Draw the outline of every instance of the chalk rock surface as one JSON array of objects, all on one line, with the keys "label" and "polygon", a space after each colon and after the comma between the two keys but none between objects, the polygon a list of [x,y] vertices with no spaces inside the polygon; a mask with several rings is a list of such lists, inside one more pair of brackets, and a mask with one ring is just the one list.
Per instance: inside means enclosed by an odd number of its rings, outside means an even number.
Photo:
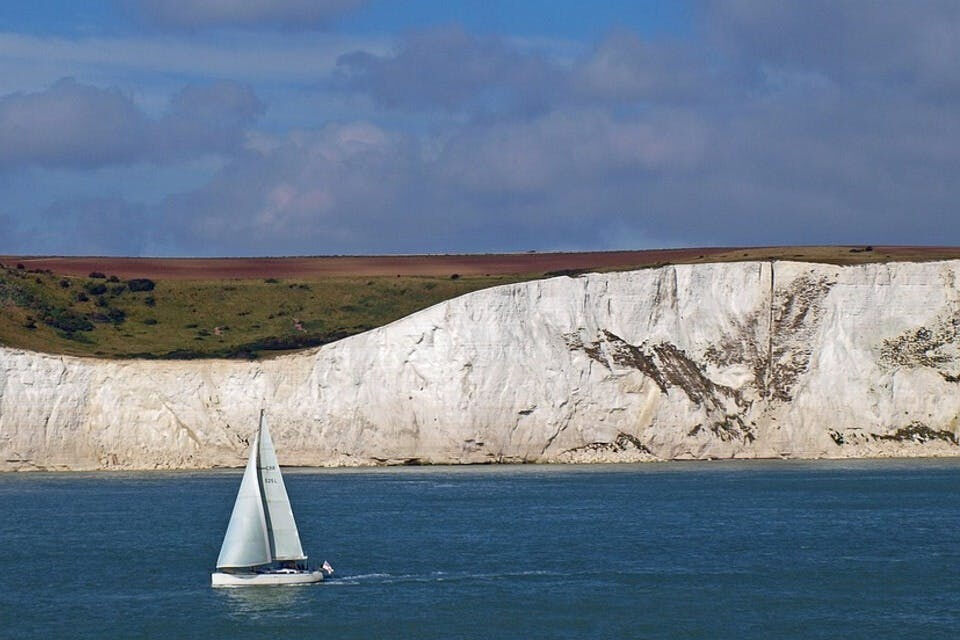
[{"label": "chalk rock surface", "polygon": [[412,463],[589,462],[774,457],[940,456],[960,454],[960,316],[959,261],[842,266],[784,262],[753,262],[671,266],[637,271],[556,278],[493,288],[450,300],[378,329],[313,350],[262,361],[124,361],[63,357],[0,347],[0,470],[197,468],[242,465],[260,406],[266,408],[281,461],[290,465],[356,465]]}]

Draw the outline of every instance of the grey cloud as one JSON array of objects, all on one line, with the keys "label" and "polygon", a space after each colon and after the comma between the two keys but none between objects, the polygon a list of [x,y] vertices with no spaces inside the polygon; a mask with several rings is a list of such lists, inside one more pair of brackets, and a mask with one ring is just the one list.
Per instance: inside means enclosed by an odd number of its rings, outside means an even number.
[{"label": "grey cloud", "polygon": [[[150,229],[145,239],[186,254],[262,254],[425,251],[494,251],[559,248],[599,249],[662,244],[950,244],[960,231],[954,205],[960,198],[960,113],[950,54],[960,41],[947,4],[921,3],[912,17],[899,4],[813,2],[802,16],[786,4],[737,2],[705,5],[703,17],[710,41],[650,41],[621,30],[610,34],[580,56],[561,61],[501,39],[476,37],[453,28],[408,37],[391,56],[356,52],[340,59],[340,85],[393,109],[383,120],[394,123],[338,122],[314,130],[255,136],[241,149],[235,136],[260,112],[256,100],[234,86],[183,92],[164,117],[146,120],[182,142],[197,137],[205,148],[231,149],[231,156],[213,180],[199,189],[173,196],[136,218]],[[206,124],[180,130],[169,123],[180,117],[199,123],[218,120],[219,104],[229,105],[224,133],[208,133]],[[159,149],[154,156],[187,153],[176,145]],[[437,118],[439,109],[456,117]],[[890,29],[902,21],[902,34]]]},{"label": "grey cloud", "polygon": [[874,2],[870,0],[810,0],[801,4],[784,0],[745,0],[719,1],[709,0],[702,15],[703,29],[724,52],[734,55],[742,65],[758,68],[770,66],[792,70],[814,71],[849,86],[881,82],[890,85],[912,85],[934,92],[957,89],[960,85],[960,72],[954,62],[960,55],[960,5],[950,0],[923,0],[919,2]]},{"label": "grey cloud", "polygon": [[[175,243],[193,250],[228,252],[233,250],[246,252],[275,251],[319,253],[350,247],[358,248],[380,237],[389,238],[405,203],[418,201],[411,193],[424,184],[418,168],[417,151],[406,136],[392,134],[367,123],[329,125],[320,131],[289,134],[239,158],[224,168],[212,182],[193,192],[172,197],[162,206],[163,215],[175,235]],[[411,215],[421,223],[429,211],[426,206]]]},{"label": "grey cloud", "polygon": [[381,56],[357,50],[337,59],[339,87],[369,94],[379,104],[386,107],[412,109],[431,108],[478,113],[507,113],[536,114],[567,104],[610,106],[626,102],[679,103],[701,100],[716,88],[702,53],[686,49],[675,43],[648,43],[631,31],[615,30],[599,41],[595,47],[572,61],[560,62],[535,49],[523,48],[503,38],[474,36],[457,27],[447,27],[418,33],[406,38],[395,52]]},{"label": "grey cloud", "polygon": [[168,112],[156,122],[158,146],[161,153],[173,157],[187,155],[198,150],[210,152],[235,152],[243,142],[244,131],[263,114],[265,107],[249,87],[231,82],[222,81],[208,84],[187,86],[173,97]]},{"label": "grey cloud", "polygon": [[656,228],[665,235],[687,237],[691,243],[734,244],[835,244],[839,243],[950,244],[945,238],[960,231],[952,202],[960,193],[951,178],[960,167],[960,124],[950,108],[922,105],[908,97],[894,98],[878,103],[873,96],[850,96],[846,91],[830,86],[797,94],[765,96],[737,112],[708,114],[709,143],[699,171],[687,177],[672,174],[656,184],[646,186],[642,195],[645,207],[657,213]]},{"label": "grey cloud", "polygon": [[715,78],[708,72],[707,61],[703,59],[703,53],[686,48],[675,42],[646,42],[636,34],[627,30],[619,29],[608,34],[586,55],[577,60],[569,70],[571,97],[601,103],[632,101],[680,103],[703,99],[716,91]]},{"label": "grey cloud", "polygon": [[115,89],[103,89],[64,78],[45,91],[33,93],[16,93],[0,97],[0,168],[26,166],[88,168],[121,163],[172,160],[198,154],[228,152],[236,149],[242,143],[244,131],[263,111],[263,107],[249,88],[226,82],[186,87],[173,98],[169,111],[160,118],[150,118],[127,96]]},{"label": "grey cloud", "polygon": [[764,97],[731,111],[686,110],[664,107],[623,115],[575,106],[517,120],[472,122],[438,138],[397,133],[369,123],[332,124],[313,132],[300,132],[259,141],[257,150],[240,154],[203,188],[169,198],[147,218],[154,231],[147,236],[181,254],[293,254],[442,251],[496,251],[561,248],[601,249],[676,244],[700,245],[873,243],[938,244],[960,231],[954,212],[960,189],[952,179],[960,167],[960,124],[950,108],[935,105],[921,108],[909,97],[876,106],[867,98],[854,101],[842,90],[830,86]]},{"label": "grey cloud", "polygon": [[320,253],[387,251],[491,251],[561,248],[612,248],[669,243],[697,245],[878,243],[943,244],[960,230],[954,211],[960,191],[953,178],[960,170],[960,120],[953,105],[919,102],[916,96],[854,95],[832,84],[811,86],[801,83],[741,100],[732,108],[656,106],[626,114],[596,107],[568,106],[530,117],[470,121],[438,137],[394,133],[370,124],[331,125],[320,132],[289,135],[235,161],[204,189],[167,201],[163,214],[187,252]]},{"label": "grey cloud", "polygon": [[57,255],[143,255],[153,233],[145,206],[114,197],[100,197],[58,201],[47,207],[36,215],[20,221],[18,232],[21,237],[15,252],[22,253]]},{"label": "grey cloud", "polygon": [[0,167],[22,165],[65,166],[94,166],[130,160],[142,153],[144,133],[149,127],[149,120],[127,97],[112,89],[102,89],[77,83],[70,79],[63,79],[45,91],[29,94],[12,94],[0,98]]},{"label": "grey cloud", "polygon": [[446,176],[467,191],[483,193],[520,193],[543,192],[577,181],[608,181],[619,175],[666,171],[687,171],[699,164],[704,152],[703,126],[696,119],[680,113],[618,118],[603,110],[569,109],[551,112],[533,120],[493,123],[467,129],[449,142],[438,164]]},{"label": "grey cloud", "polygon": [[466,107],[495,110],[515,107],[532,102],[540,103],[549,98],[549,94],[560,79],[558,70],[539,54],[519,51],[498,37],[476,37],[455,26],[435,29],[415,34],[406,39],[401,47],[392,55],[375,55],[360,51],[343,55],[338,60],[340,86],[355,90],[369,92],[378,103],[390,107],[438,107],[454,110]]},{"label": "grey cloud", "polygon": [[[464,111],[470,118],[446,134],[421,190],[458,220],[462,235],[487,223],[510,238],[523,237],[523,228],[542,241],[567,235],[603,248],[623,237],[677,240],[693,244],[888,242],[893,243],[945,243],[945,234],[960,234],[960,223],[951,212],[960,192],[953,179],[960,167],[960,68],[953,64],[960,49],[960,6],[952,2],[890,3],[815,0],[804,5],[783,1],[702,2],[697,40],[645,40],[627,31],[614,31],[581,56],[561,63],[499,39],[484,40],[451,30],[409,38],[391,55],[342,57],[340,66],[349,87],[372,95],[380,104],[420,114],[437,108]],[[534,110],[511,109],[511,105],[532,103],[527,96],[545,96]],[[537,71],[513,76],[515,68]]]},{"label": "grey cloud", "polygon": [[150,21],[161,27],[188,29],[226,27],[238,27],[251,28],[276,26],[295,29],[305,29],[325,26],[338,17],[365,4],[367,0],[141,0],[130,3]]},{"label": "grey cloud", "polygon": [[625,103],[665,104],[720,103],[792,83],[837,83],[851,90],[890,89],[917,91],[942,100],[960,95],[960,5],[952,0],[926,0],[914,3],[878,3],[871,0],[811,0],[802,4],[786,0],[705,0],[699,4],[697,39],[644,39],[630,30],[614,29],[583,55],[562,62],[501,37],[477,37],[456,27],[429,30],[406,37],[394,53],[376,55],[357,50],[338,59],[341,86],[370,94],[381,106],[406,109],[435,108],[482,113],[508,113],[518,108],[539,113],[568,103],[611,107]]},{"label": "grey cloud", "polygon": [[210,185],[170,199],[163,205],[163,217],[178,236],[175,243],[190,250],[261,252],[291,251],[306,253],[378,251],[520,250],[529,247],[531,234],[537,234],[536,246],[558,246],[571,234],[596,241],[605,227],[597,221],[626,207],[623,197],[667,172],[695,171],[703,154],[700,126],[685,116],[618,119],[602,112],[586,113],[575,111],[545,114],[528,122],[476,124],[447,140],[423,139],[389,132],[368,123],[330,125],[319,132],[291,134],[231,162]]},{"label": "grey cloud", "polygon": [[15,221],[14,217],[0,211],[0,253],[14,254],[23,249],[23,239],[20,235],[19,228]]}]

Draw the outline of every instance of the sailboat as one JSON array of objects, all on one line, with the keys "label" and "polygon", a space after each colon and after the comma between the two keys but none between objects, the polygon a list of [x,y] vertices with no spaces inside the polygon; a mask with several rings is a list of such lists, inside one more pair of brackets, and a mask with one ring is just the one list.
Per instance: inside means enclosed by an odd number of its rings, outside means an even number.
[{"label": "sailboat", "polygon": [[334,572],[326,561],[320,569],[309,569],[303,562],[308,558],[303,552],[299,535],[264,414],[261,409],[260,421],[216,565],[217,571],[212,574],[212,586],[217,587],[257,585],[293,585],[319,582]]}]

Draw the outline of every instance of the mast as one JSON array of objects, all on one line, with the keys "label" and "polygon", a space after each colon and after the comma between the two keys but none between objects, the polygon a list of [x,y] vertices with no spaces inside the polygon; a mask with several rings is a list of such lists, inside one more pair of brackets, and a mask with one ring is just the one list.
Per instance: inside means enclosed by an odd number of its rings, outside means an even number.
[{"label": "mast", "polygon": [[257,459],[257,481],[259,489],[259,494],[264,515],[269,549],[271,559],[276,559],[276,549],[269,507],[265,493],[263,474],[264,469],[261,457],[263,437],[263,430],[265,410],[261,407],[258,424],[256,453]]}]

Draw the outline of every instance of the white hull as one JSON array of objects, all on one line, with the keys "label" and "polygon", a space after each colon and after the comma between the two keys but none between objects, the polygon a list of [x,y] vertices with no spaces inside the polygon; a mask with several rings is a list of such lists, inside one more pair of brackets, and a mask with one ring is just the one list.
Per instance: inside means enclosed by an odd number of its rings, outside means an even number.
[{"label": "white hull", "polygon": [[221,587],[295,585],[300,585],[320,582],[324,580],[324,571],[310,571],[283,573],[230,573],[216,572],[212,574],[212,587]]}]

